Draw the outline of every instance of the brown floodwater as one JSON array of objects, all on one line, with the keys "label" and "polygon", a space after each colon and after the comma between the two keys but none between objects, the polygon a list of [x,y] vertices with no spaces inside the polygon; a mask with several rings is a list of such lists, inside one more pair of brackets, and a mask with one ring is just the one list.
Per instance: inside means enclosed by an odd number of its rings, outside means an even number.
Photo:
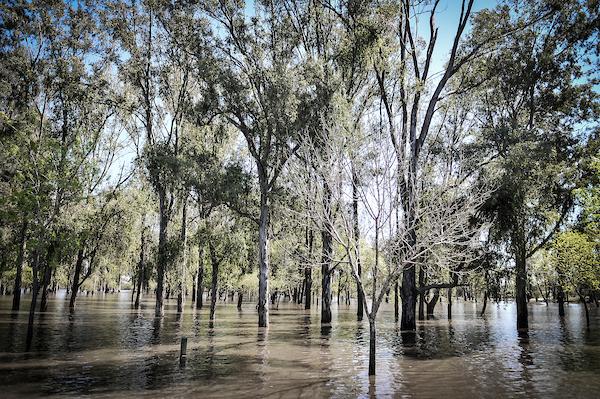
[{"label": "brown floodwater", "polygon": [[[154,319],[152,297],[146,297],[141,310],[132,310],[129,292],[79,297],[76,313],[70,316],[64,291],[50,300],[49,311],[36,318],[32,350],[24,353],[27,319],[26,310],[13,317],[10,311],[11,297],[0,297],[0,397],[73,396],[122,397],[140,396],[153,397],[369,397],[600,397],[600,311],[591,305],[591,330],[586,329],[583,308],[580,304],[569,304],[565,320],[559,319],[556,305],[530,304],[530,333],[520,337],[515,330],[515,307],[513,303],[489,303],[485,317],[476,316],[481,303],[455,302],[452,321],[445,319],[445,302],[437,306],[436,319],[419,323],[416,338],[403,337],[394,321],[392,303],[383,307],[378,318],[377,377],[368,378],[368,322],[356,322],[355,308],[334,304],[332,328],[322,329],[319,321],[320,309],[305,311],[301,306],[285,303],[270,311],[270,327],[259,329],[254,304],[248,303],[238,312],[234,303],[219,303],[215,327],[209,328],[207,309],[195,312],[188,301],[183,315],[177,315],[174,301],[168,301],[164,319]],[[182,336],[188,337],[188,353],[185,365],[179,362],[179,343]],[[22,308],[27,309],[29,296],[25,296]]]}]

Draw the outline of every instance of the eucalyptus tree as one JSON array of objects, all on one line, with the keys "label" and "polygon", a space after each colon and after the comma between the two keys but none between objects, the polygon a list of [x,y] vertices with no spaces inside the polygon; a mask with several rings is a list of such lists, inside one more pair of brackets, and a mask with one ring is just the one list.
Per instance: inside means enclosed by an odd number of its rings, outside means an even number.
[{"label": "eucalyptus tree", "polygon": [[[528,329],[527,296],[527,260],[548,243],[568,218],[573,206],[573,193],[578,177],[578,137],[590,127],[589,121],[596,119],[597,95],[593,90],[594,72],[588,68],[598,62],[592,60],[598,38],[598,11],[597,4],[573,0],[559,4],[536,1],[514,13],[506,6],[480,14],[473,35],[488,35],[499,29],[513,32],[497,41],[495,52],[482,60],[480,72],[489,78],[481,92],[479,112],[484,128],[481,146],[498,159],[493,166],[500,172],[497,179],[498,188],[485,208],[495,218],[492,233],[496,241],[506,242],[514,261],[516,274],[517,329]],[[514,8],[521,3],[509,2]]]},{"label": "eucalyptus tree", "polygon": [[295,151],[302,132],[301,98],[304,89],[296,54],[300,39],[291,29],[290,21],[286,18],[281,3],[265,1],[254,2],[254,13],[250,16],[242,4],[231,1],[223,1],[215,4],[208,3],[204,11],[210,17],[215,28],[213,49],[217,66],[214,76],[207,78],[214,96],[208,107],[235,127],[243,136],[255,165],[260,195],[259,216],[253,218],[258,225],[259,283],[258,314],[258,326],[263,327],[268,326],[268,292],[270,223],[273,193],[286,162]]},{"label": "eucalyptus tree", "polygon": [[[243,161],[236,153],[237,142],[232,127],[225,123],[215,122],[208,126],[201,123],[192,130],[184,150],[183,156],[187,172],[186,183],[190,187],[191,199],[197,207],[197,213],[194,219],[197,221],[197,230],[195,239],[198,245],[198,266],[195,279],[196,297],[195,307],[200,310],[203,305],[204,282],[205,270],[204,266],[210,237],[211,225],[217,221],[218,217],[213,216],[213,212],[221,208],[227,208],[238,216],[247,217],[252,214],[258,206],[252,188],[249,174],[244,170]],[[196,120],[201,120],[204,114],[202,109],[195,109]],[[219,247],[219,243],[213,243],[213,254]],[[228,213],[221,210],[220,213],[228,217]],[[202,101],[197,106],[202,107]],[[210,258],[210,247],[208,254]]]},{"label": "eucalyptus tree", "polygon": [[155,314],[162,317],[164,309],[165,276],[169,266],[174,260],[169,241],[169,225],[179,203],[186,196],[181,193],[184,182],[180,179],[182,163],[181,155],[182,141],[186,134],[187,117],[195,84],[192,74],[194,65],[190,53],[181,43],[182,39],[196,37],[188,29],[193,30],[190,24],[184,24],[185,20],[172,13],[173,9],[163,2],[151,1],[130,4],[119,1],[107,1],[104,24],[119,45],[117,64],[124,79],[123,108],[129,131],[138,145],[138,155],[143,163],[149,180],[158,199],[159,219],[159,236],[157,260],[157,281]]},{"label": "eucalyptus tree", "polygon": [[[3,112],[3,131],[16,140],[10,148],[20,150],[12,153],[17,173],[12,175],[15,196],[8,202],[23,205],[21,222],[27,221],[28,234],[33,261],[33,295],[30,312],[27,346],[31,343],[33,321],[40,287],[42,291],[40,310],[46,310],[51,277],[60,257],[65,254],[68,243],[61,243],[61,237],[66,234],[63,221],[67,208],[80,201],[83,182],[94,165],[93,154],[98,150],[103,132],[114,111],[109,89],[109,72],[107,57],[112,52],[104,36],[97,26],[95,3],[75,4],[49,4],[38,2],[29,2],[2,5],[2,21],[10,28],[3,37],[3,50],[12,54],[3,65],[21,60],[15,64],[10,93],[20,92],[18,105],[10,95],[3,97],[3,104],[8,107]],[[25,81],[20,80],[26,76],[35,78]]]}]

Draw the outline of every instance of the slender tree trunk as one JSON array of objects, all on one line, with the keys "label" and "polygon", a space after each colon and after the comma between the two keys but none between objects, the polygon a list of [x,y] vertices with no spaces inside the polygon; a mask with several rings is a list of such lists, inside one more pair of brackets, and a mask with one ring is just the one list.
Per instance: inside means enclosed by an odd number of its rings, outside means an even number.
[{"label": "slender tree trunk", "polygon": [[517,250],[515,255],[516,265],[516,282],[515,286],[517,311],[517,329],[528,329],[527,297],[526,289],[527,285],[526,257],[524,243],[522,243]]},{"label": "slender tree trunk", "polygon": [[219,262],[217,258],[213,244],[209,241],[209,251],[211,259],[212,268],[211,275],[211,295],[210,316],[209,321],[214,322],[215,318],[215,314],[217,297],[219,265]]},{"label": "slender tree trunk", "polygon": [[187,231],[186,227],[187,221],[187,198],[184,199],[182,214],[182,219],[181,234],[180,238],[183,245],[183,255],[181,261],[181,273],[178,284],[177,311],[179,313],[183,312],[184,298],[185,294],[184,281],[186,272],[187,252]]},{"label": "slender tree trunk", "polygon": [[331,302],[332,295],[331,294],[331,272],[327,263],[322,266],[322,278],[321,295],[322,299],[321,314],[321,324],[331,323],[332,319]]},{"label": "slender tree trunk", "polygon": [[374,376],[376,373],[376,326],[375,317],[369,317],[369,376]]},{"label": "slender tree trunk", "polygon": [[559,317],[564,317],[565,315],[565,306],[564,308],[565,296],[564,291],[562,287],[563,286],[559,284],[557,289],[558,291],[557,295],[557,299],[559,310]]},{"label": "slender tree trunk", "polygon": [[[305,309],[307,310],[311,309],[312,289],[312,268],[309,266],[305,268],[305,293],[304,291],[305,299]],[[313,248],[314,236],[313,230],[307,227],[307,243],[309,251],[309,258],[312,259]]]},{"label": "slender tree trunk", "polygon": [[332,197],[331,190],[328,184],[324,183],[324,193],[323,204],[326,215],[325,227],[321,231],[322,250],[321,265],[322,278],[321,291],[322,302],[321,311],[321,324],[331,323],[332,319],[331,306],[331,280],[333,252],[332,240],[330,224],[332,219],[332,203],[331,199]]},{"label": "slender tree trunk", "polygon": [[143,220],[141,236],[141,242],[139,260],[137,282],[137,291],[134,305],[135,309],[139,309],[143,282],[145,274],[145,233],[146,229],[145,224],[145,214]]},{"label": "slender tree trunk", "polygon": [[580,300],[584,307],[586,319],[586,326],[589,331],[590,328],[590,319],[588,305],[583,295],[579,294]]},{"label": "slender tree trunk", "polygon": [[[353,163],[352,165],[352,181],[353,197],[352,201],[353,219],[353,228],[355,244],[357,247],[357,273],[360,279],[362,275],[362,267],[360,259],[360,232],[358,214],[358,205],[359,197],[358,192],[359,180]],[[364,306],[361,289],[360,291],[357,281],[357,320],[362,322],[364,313]]]},{"label": "slender tree trunk", "polygon": [[168,226],[167,203],[166,194],[163,187],[159,191],[159,211],[160,215],[158,251],[157,274],[156,300],[155,307],[155,316],[160,317],[164,316],[164,295],[165,273],[167,258],[167,230]]},{"label": "slender tree trunk", "polygon": [[[196,274],[193,278],[192,287],[192,304],[194,304],[196,301],[196,290],[197,292],[196,285],[197,278]],[[193,306],[195,305],[191,305]]]},{"label": "slender tree trunk", "polygon": [[19,246],[17,258],[16,263],[16,270],[13,293],[12,311],[18,311],[20,307],[21,291],[22,277],[22,273],[24,261],[26,240],[27,231],[28,223],[24,220],[21,227],[19,242]]},{"label": "slender tree trunk", "polygon": [[[425,298],[424,298],[427,293],[423,291],[420,291],[418,297],[418,319],[420,320],[424,320],[425,318],[425,311],[424,307],[425,303]],[[425,278],[424,271],[423,267],[419,267],[419,272],[418,276],[419,280],[419,286],[422,287],[425,285]]]},{"label": "slender tree trunk", "polygon": [[[306,278],[304,277],[302,282],[298,297],[297,298],[297,304],[302,304],[304,299],[304,294],[306,282]],[[306,273],[305,272],[304,267],[302,270],[302,274]]]},{"label": "slender tree trunk", "polygon": [[399,284],[397,280],[396,281],[394,285],[394,314],[395,322],[398,322],[399,320]]},{"label": "slender tree trunk", "polygon": [[137,289],[135,301],[134,305],[135,309],[139,309],[140,305],[142,288],[143,281],[145,273],[145,260],[141,259],[140,266],[140,268],[137,283]]},{"label": "slender tree trunk", "polygon": [[199,243],[199,249],[198,247],[199,255],[198,267],[197,282],[196,307],[197,309],[201,309],[203,305],[203,288],[204,266],[204,245],[201,243]]},{"label": "slender tree trunk", "polygon": [[69,304],[70,312],[73,312],[75,308],[75,304],[77,295],[79,288],[80,283],[79,282],[83,264],[84,256],[84,244],[82,243],[78,251],[72,283],[70,300]]},{"label": "slender tree trunk", "polygon": [[483,316],[484,316],[486,310],[488,298],[488,292],[486,289],[484,292],[484,297],[483,306],[480,315]]},{"label": "slender tree trunk", "polygon": [[39,260],[39,252],[35,252],[32,267],[33,280],[32,285],[32,297],[30,305],[28,320],[28,325],[26,341],[26,351],[29,351],[31,347],[33,335],[33,327],[35,315],[35,311],[37,303],[37,299],[39,292]]},{"label": "slender tree trunk", "polygon": [[56,244],[52,240],[47,251],[47,256],[46,261],[44,267],[44,271],[42,287],[42,295],[40,303],[40,312],[46,312],[48,305],[48,288],[50,283],[54,258],[54,256],[56,249]]},{"label": "slender tree trunk", "polygon": [[448,296],[447,313],[448,320],[451,320],[452,318],[452,300],[453,290],[452,288],[448,288],[447,295]]},{"label": "slender tree trunk", "polygon": [[269,249],[269,243],[268,234],[270,215],[270,206],[268,196],[268,184],[266,176],[263,176],[261,184],[260,211],[259,226],[259,238],[258,242],[259,248],[259,287],[258,310],[258,327],[268,327],[268,299]]},{"label": "slender tree trunk", "polygon": [[240,310],[242,309],[243,299],[243,290],[239,288],[238,295],[237,309]]}]

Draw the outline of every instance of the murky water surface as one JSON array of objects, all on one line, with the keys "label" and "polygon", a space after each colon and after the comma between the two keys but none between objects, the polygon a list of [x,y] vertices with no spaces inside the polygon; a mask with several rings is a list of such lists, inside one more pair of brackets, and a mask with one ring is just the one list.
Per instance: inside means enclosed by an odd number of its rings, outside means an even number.
[{"label": "murky water surface", "polygon": [[[438,307],[437,319],[420,322],[415,343],[403,338],[394,322],[392,305],[383,308],[378,319],[377,378],[368,379],[368,324],[355,322],[355,308],[335,305],[332,329],[321,329],[318,309],[305,311],[299,306],[283,303],[271,311],[270,328],[259,330],[254,305],[249,303],[239,312],[233,304],[219,304],[215,328],[209,328],[207,310],[194,311],[188,301],[182,317],[176,315],[174,302],[168,303],[166,315],[162,320],[153,318],[153,299],[148,296],[141,310],[132,310],[128,293],[79,298],[76,313],[70,317],[64,291],[51,300],[49,311],[37,319],[32,352],[24,353],[27,315],[23,310],[16,318],[10,315],[10,297],[0,297],[0,397],[72,396],[125,397],[137,396],[158,397],[388,397],[600,397],[600,311],[591,306],[592,328],[586,331],[583,309],[579,304],[568,305],[566,319],[560,322],[555,305],[530,304],[530,336],[520,338],[515,330],[515,308],[513,303],[489,304],[486,317],[478,317],[476,310],[482,303],[455,303],[452,322],[444,317],[445,303]],[[181,336],[189,337],[187,362],[183,366],[179,361],[179,341]],[[26,295],[23,309],[28,307]]]}]

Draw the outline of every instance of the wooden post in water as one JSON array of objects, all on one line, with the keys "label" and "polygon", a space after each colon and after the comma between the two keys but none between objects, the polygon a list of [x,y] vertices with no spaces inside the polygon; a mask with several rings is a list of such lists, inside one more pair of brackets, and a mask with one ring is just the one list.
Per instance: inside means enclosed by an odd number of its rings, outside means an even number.
[{"label": "wooden post in water", "polygon": [[180,365],[185,365],[187,349],[187,337],[181,337],[180,350]]}]

